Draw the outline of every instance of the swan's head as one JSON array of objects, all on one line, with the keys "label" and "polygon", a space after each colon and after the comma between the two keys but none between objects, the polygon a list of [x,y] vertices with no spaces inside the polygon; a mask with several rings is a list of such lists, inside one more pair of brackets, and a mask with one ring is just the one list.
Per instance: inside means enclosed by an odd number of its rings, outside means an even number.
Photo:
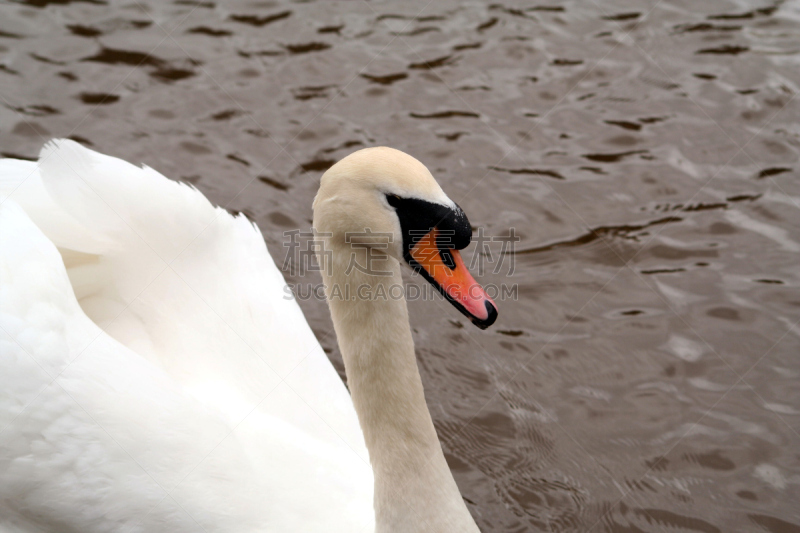
[{"label": "swan's head", "polygon": [[385,253],[408,265],[436,287],[452,304],[482,330],[491,325],[497,318],[496,306],[470,274],[458,252],[470,244],[472,232],[468,219],[459,206],[447,197],[429,171],[421,162],[402,152],[388,147],[376,147],[356,151],[335,164],[322,176],[319,190],[314,202],[314,229],[322,234],[328,234],[333,246],[346,247],[357,241],[359,246],[372,246],[374,253]]}]

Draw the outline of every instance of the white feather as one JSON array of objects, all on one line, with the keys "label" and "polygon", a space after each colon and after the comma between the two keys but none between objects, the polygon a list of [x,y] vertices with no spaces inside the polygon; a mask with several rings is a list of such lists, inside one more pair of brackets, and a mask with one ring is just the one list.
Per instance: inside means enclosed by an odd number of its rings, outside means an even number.
[{"label": "white feather", "polygon": [[294,299],[286,299],[285,283],[255,225],[211,205],[196,189],[168,180],[155,171],[91,151],[70,140],[49,142],[37,163],[0,159],[0,487],[0,531],[364,531],[373,528],[372,474],[358,421],[348,393],[315,338]]}]

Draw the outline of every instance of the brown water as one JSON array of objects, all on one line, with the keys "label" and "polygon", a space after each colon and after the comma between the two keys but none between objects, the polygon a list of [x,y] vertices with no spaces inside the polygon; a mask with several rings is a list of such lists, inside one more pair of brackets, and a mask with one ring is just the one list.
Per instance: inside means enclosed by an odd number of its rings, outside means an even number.
[{"label": "brown water", "polygon": [[[797,2],[559,2],[504,4],[445,2],[302,2],[126,1],[31,0],[0,5],[0,149],[4,156],[34,158],[47,138],[66,135],[102,152],[151,166],[173,178],[192,182],[214,201],[257,220],[278,263],[285,255],[283,231],[310,227],[311,203],[322,171],[355,148],[391,144],[421,159],[487,237],[515,232],[521,238],[497,274],[489,263],[480,281],[518,286],[518,298],[499,302],[500,320],[481,333],[443,301],[409,304],[427,398],[447,456],[469,508],[484,531],[749,531],[800,532],[800,163],[800,7]],[[300,304],[337,369],[343,369],[325,303],[311,299]],[[491,259],[497,262],[501,243],[491,242]],[[320,280],[288,276],[293,283]]]}]

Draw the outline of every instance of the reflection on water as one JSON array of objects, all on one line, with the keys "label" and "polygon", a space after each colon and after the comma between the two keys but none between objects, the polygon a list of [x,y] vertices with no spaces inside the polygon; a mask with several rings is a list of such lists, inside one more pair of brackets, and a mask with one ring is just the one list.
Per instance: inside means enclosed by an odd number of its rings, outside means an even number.
[{"label": "reflection on water", "polygon": [[[501,322],[485,333],[471,328],[445,303],[411,302],[410,308],[428,400],[452,469],[474,516],[485,531],[800,531],[800,366],[799,171],[800,11],[794,2],[564,2],[504,4],[457,3],[135,1],[124,3],[30,0],[0,5],[0,151],[6,156],[34,158],[45,139],[65,135],[103,152],[152,166],[169,176],[193,183],[213,200],[258,222],[277,261],[284,257],[283,231],[309,228],[312,200],[321,172],[357,147],[385,144],[405,150],[425,162],[447,191],[489,235],[505,235],[512,226],[522,239],[513,251],[514,270],[486,268],[484,283],[517,283],[519,299],[501,302]],[[301,302],[312,326],[339,370],[341,362],[324,302]]]}]

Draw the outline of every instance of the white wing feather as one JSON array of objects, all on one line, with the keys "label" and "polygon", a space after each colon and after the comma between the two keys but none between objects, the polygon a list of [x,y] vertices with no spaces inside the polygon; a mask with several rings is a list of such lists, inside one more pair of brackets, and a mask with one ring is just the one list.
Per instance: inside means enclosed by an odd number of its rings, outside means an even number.
[{"label": "white wing feather", "polygon": [[316,340],[294,299],[286,299],[285,284],[254,224],[212,206],[198,190],[166,179],[157,173],[61,140],[46,145],[38,163],[0,159],[0,336],[0,346],[0,530],[19,531],[355,531],[372,529],[372,472],[350,396]]}]

